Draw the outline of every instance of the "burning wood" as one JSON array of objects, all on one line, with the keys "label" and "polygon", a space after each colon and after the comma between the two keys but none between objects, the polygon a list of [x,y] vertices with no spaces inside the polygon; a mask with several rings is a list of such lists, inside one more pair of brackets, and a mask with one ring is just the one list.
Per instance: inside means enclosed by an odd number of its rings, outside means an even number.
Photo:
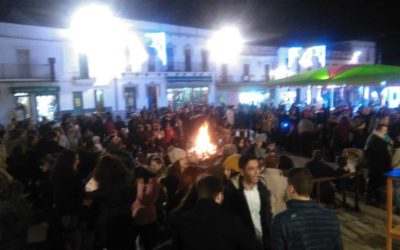
[{"label": "burning wood", "polygon": [[208,133],[208,123],[206,122],[200,127],[198,135],[196,139],[195,146],[190,150],[188,151],[191,153],[195,153],[199,158],[200,159],[206,159],[216,154],[217,150],[217,146],[211,143],[210,137]]}]

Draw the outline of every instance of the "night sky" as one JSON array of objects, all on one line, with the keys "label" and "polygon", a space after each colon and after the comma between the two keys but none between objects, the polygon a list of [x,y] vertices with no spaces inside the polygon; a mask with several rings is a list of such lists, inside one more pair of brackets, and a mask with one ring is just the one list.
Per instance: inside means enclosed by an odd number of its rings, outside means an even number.
[{"label": "night sky", "polygon": [[[293,45],[327,44],[331,42],[349,40],[364,40],[377,42],[377,50],[382,53],[383,64],[389,64],[400,65],[400,9],[396,1],[336,0],[199,0],[192,1],[187,0],[105,0],[99,1],[110,5],[119,16],[136,19],[205,28],[217,28],[227,24],[236,24],[252,43],[259,44],[284,46]],[[68,26],[68,18],[76,7],[91,1],[73,0],[0,0],[0,21],[56,26]]]}]

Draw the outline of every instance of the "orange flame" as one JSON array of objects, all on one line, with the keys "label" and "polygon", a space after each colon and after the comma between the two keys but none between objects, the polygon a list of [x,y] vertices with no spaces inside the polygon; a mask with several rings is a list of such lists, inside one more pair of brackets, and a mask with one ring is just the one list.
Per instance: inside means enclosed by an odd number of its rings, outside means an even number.
[{"label": "orange flame", "polygon": [[194,147],[191,151],[196,153],[198,157],[207,158],[216,153],[217,149],[216,145],[212,144],[210,138],[208,134],[208,123],[204,123],[201,127],[200,126],[199,133],[196,139],[196,143]]}]

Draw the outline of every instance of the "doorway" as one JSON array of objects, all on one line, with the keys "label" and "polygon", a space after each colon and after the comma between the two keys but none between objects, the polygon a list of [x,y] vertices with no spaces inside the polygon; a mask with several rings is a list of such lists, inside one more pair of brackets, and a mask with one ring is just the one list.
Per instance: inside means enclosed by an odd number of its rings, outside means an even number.
[{"label": "doorway", "polygon": [[131,114],[132,113],[136,111],[136,99],[137,95],[136,94],[136,87],[126,87],[124,92],[125,100],[126,118],[129,118]]},{"label": "doorway", "polygon": [[100,89],[96,89],[98,90],[95,90],[95,107],[97,112],[104,112],[104,91]]},{"label": "doorway", "polygon": [[82,92],[80,91],[75,91],[77,92],[73,92],[73,101],[74,111],[76,114],[80,114],[83,113],[83,101]]},{"label": "doorway", "polygon": [[156,86],[148,86],[147,90],[148,102],[148,108],[151,110],[153,110],[157,108],[158,106],[157,97],[157,93],[158,87]]},{"label": "doorway", "polygon": [[17,49],[17,54],[18,72],[18,78],[29,78],[31,77],[30,66],[30,51],[27,49]]}]

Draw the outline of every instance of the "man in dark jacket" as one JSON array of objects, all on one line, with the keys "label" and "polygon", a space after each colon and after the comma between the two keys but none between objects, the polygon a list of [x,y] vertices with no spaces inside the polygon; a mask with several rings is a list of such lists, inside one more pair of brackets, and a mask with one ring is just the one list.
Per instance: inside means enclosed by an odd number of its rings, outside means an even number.
[{"label": "man in dark jacket", "polygon": [[180,250],[186,249],[189,250],[206,249],[211,250],[213,249],[218,250],[223,249],[227,250],[234,249],[241,249],[246,250],[259,249],[256,239],[235,215],[226,212],[222,210],[221,205],[223,198],[223,186],[219,179],[213,176],[206,176],[198,181],[196,188],[199,198],[197,203],[193,210],[178,216],[175,222],[173,222],[174,234],[174,241],[175,249]]},{"label": "man in dark jacket", "polygon": [[275,250],[295,250],[314,249],[337,250],[342,250],[343,248],[340,230],[340,224],[335,214],[328,210],[320,207],[310,199],[310,195],[313,185],[313,178],[309,170],[305,168],[294,168],[288,171],[288,180],[289,186],[288,190],[292,198],[287,204],[287,210],[275,216],[271,229],[271,248]]},{"label": "man in dark jacket", "polygon": [[377,129],[370,135],[366,143],[365,150],[367,160],[368,168],[368,177],[369,179],[367,189],[367,203],[373,205],[378,205],[382,201],[380,195],[379,188],[384,184],[385,180],[383,173],[387,171],[391,170],[391,158],[388,147],[390,138],[387,137],[388,130],[387,126],[383,125],[378,125]]},{"label": "man in dark jacket", "polygon": [[247,228],[257,237],[258,241],[262,244],[264,249],[269,249],[269,230],[272,218],[270,198],[271,194],[266,187],[260,180],[259,177],[261,169],[260,168],[258,159],[253,155],[244,155],[239,158],[240,175],[237,176],[231,179],[225,190],[224,197],[224,204],[225,209],[239,216]]}]

